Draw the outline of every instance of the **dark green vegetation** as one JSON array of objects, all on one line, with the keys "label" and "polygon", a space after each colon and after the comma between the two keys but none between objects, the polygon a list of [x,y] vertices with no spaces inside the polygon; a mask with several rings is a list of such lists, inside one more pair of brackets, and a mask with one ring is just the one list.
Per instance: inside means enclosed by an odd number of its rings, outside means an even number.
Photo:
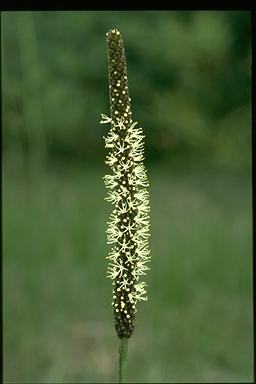
[{"label": "dark green vegetation", "polygon": [[102,127],[98,124],[100,113],[109,114],[109,100],[107,79],[106,32],[115,27],[121,31],[126,45],[130,94],[133,104],[133,120],[141,122],[147,136],[146,144],[149,158],[175,161],[207,160],[229,168],[241,168],[250,165],[250,154],[248,147],[250,136],[250,66],[251,58],[250,35],[250,14],[246,12],[62,12],[14,13],[2,13],[3,49],[3,110],[5,142],[5,149],[14,148],[37,161],[48,159],[48,163],[62,159],[70,161],[87,160],[102,161],[104,149],[99,143],[102,136]]},{"label": "dark green vegetation", "polygon": [[102,176],[106,173],[104,143],[105,127],[99,124],[100,113],[109,114],[105,33],[112,27],[119,27],[125,40],[134,120],[140,121],[146,135],[146,165],[149,177],[152,209],[151,270],[147,277],[149,302],[138,307],[136,328],[129,346],[128,381],[138,382],[222,382],[243,382],[252,380],[252,272],[250,100],[250,39],[249,14],[244,12],[27,12],[2,14],[4,175],[3,179],[4,323],[4,382],[107,382],[116,380],[118,343],[113,324],[111,302],[111,282],[106,278],[107,252],[105,229],[110,207],[104,200],[105,192]]}]

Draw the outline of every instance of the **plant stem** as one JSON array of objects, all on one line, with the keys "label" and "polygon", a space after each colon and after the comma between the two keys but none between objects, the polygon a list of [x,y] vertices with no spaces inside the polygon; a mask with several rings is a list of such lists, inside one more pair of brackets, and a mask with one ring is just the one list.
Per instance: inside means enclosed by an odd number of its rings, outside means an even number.
[{"label": "plant stem", "polygon": [[125,381],[126,374],[127,360],[128,342],[128,338],[124,338],[126,337],[122,338],[121,339],[119,350],[119,374],[118,383],[124,383]]}]

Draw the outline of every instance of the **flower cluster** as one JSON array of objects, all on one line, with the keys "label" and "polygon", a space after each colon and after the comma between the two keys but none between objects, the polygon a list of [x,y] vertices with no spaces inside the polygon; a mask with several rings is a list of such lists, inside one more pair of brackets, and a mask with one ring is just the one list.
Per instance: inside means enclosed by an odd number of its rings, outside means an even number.
[{"label": "flower cluster", "polygon": [[102,114],[101,124],[111,123],[111,128],[105,140],[105,146],[109,151],[105,163],[111,167],[112,174],[104,176],[104,181],[108,191],[106,199],[114,205],[114,209],[110,216],[107,231],[108,244],[111,244],[112,248],[107,258],[109,263],[107,276],[113,280],[113,307],[116,331],[119,337],[131,337],[135,323],[136,303],[140,300],[147,300],[145,282],[139,281],[149,268],[147,264],[150,260],[148,243],[149,231],[149,194],[147,190],[148,184],[146,170],[143,163],[144,155],[143,129],[138,127],[136,122],[132,122],[130,99],[128,93],[128,88],[126,64],[122,39],[119,31],[115,29],[107,33],[111,111],[111,117]]}]

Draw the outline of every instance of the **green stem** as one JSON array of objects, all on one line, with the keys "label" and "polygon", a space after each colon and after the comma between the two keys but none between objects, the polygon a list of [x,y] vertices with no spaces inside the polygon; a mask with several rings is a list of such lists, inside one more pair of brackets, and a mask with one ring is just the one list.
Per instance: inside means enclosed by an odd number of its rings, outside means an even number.
[{"label": "green stem", "polygon": [[118,383],[124,383],[125,381],[126,374],[127,360],[128,342],[128,338],[124,338],[126,337],[122,338],[121,339],[119,350],[119,378]]}]

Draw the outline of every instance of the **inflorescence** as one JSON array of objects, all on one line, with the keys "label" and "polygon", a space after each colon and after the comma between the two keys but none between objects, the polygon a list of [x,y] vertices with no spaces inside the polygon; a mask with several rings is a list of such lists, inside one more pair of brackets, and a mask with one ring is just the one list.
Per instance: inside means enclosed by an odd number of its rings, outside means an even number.
[{"label": "inflorescence", "polygon": [[147,190],[148,184],[146,170],[143,163],[144,157],[144,151],[143,132],[132,119],[131,106],[128,90],[127,70],[123,43],[120,33],[117,29],[112,29],[107,35],[108,60],[109,64],[109,89],[111,108],[111,117],[102,114],[101,124],[111,123],[111,128],[105,140],[105,146],[109,151],[105,163],[110,166],[113,174],[104,176],[104,180],[108,193],[106,200],[115,205],[108,222],[107,235],[108,243],[113,246],[107,258],[109,263],[107,276],[113,280],[113,307],[116,331],[120,338],[125,337],[129,338],[134,331],[136,307],[137,301],[146,300],[146,283],[138,280],[150,269],[147,264],[150,260],[148,243],[149,233],[149,194]]}]

